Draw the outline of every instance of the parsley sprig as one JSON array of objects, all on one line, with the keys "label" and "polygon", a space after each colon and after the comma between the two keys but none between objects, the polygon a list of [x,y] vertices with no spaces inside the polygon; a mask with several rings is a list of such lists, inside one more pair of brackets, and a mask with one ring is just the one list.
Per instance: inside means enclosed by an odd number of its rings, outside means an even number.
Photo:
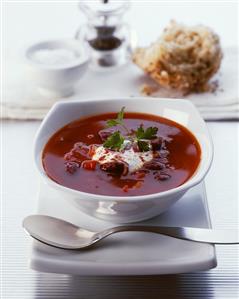
[{"label": "parsley sprig", "polygon": [[[149,127],[145,130],[142,124],[135,132],[131,132],[127,127],[124,122],[124,113],[125,107],[122,107],[120,111],[117,115],[117,119],[113,119],[107,120],[107,125],[108,127],[121,126],[126,132],[126,137],[133,143],[137,143],[138,146],[140,151],[145,152],[150,150],[150,145],[148,141],[157,137],[158,128],[156,127]],[[121,131],[117,131],[107,138],[108,139],[104,142],[103,146],[110,149],[114,150],[118,150],[122,149],[123,143],[124,145],[125,137],[119,132]]]},{"label": "parsley sprig", "polygon": [[136,134],[136,136],[138,140],[143,139],[150,139],[148,140],[156,138],[158,136],[156,136],[158,129],[157,127],[148,127],[145,131],[142,125],[137,129]]},{"label": "parsley sprig", "polygon": [[122,107],[120,111],[117,115],[117,118],[115,119],[111,119],[107,120],[107,126],[109,127],[113,127],[119,125],[125,130],[127,134],[130,134],[130,132],[124,123],[124,113],[125,107]]},{"label": "parsley sprig", "polygon": [[143,128],[143,125],[141,125],[136,131],[135,133],[136,137],[137,144],[139,148],[140,151],[145,152],[150,150],[150,146],[148,141],[144,141],[146,140],[150,140],[155,138],[158,136],[156,136],[158,129],[157,127],[149,127],[146,129]]},{"label": "parsley sprig", "polygon": [[103,146],[112,150],[119,150],[121,149],[125,139],[124,138],[119,131],[114,132],[111,136],[110,135],[104,143]]},{"label": "parsley sprig", "polygon": [[150,146],[148,142],[147,141],[139,140],[137,142],[138,147],[141,152],[146,152],[150,150]]}]

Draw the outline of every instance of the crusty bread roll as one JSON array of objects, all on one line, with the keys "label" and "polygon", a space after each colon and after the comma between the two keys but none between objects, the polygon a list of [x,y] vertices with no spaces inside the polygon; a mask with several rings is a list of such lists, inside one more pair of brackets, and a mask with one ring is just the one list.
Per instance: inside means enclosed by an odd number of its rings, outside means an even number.
[{"label": "crusty bread roll", "polygon": [[176,23],[175,21],[172,21],[164,31],[158,40],[147,48],[137,48],[133,54],[133,62],[135,63],[154,79],[157,83],[164,87],[168,87],[182,91],[184,93],[189,93],[195,91],[199,92],[207,90],[207,83],[212,76],[216,73],[220,66],[222,56],[222,52],[218,35],[213,32],[212,30],[205,26],[200,25],[196,26],[187,26]]}]

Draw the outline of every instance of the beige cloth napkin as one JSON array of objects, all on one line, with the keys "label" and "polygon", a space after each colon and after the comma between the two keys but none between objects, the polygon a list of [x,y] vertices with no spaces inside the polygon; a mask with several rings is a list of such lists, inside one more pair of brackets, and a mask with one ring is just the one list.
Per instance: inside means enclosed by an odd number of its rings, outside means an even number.
[{"label": "beige cloth napkin", "polygon": [[[3,98],[1,105],[1,119],[17,119],[22,120],[33,119],[42,120],[52,105],[59,99],[47,98],[41,95],[38,89],[26,74],[24,64],[18,61],[4,64],[6,65],[4,71]],[[239,120],[238,63],[238,48],[226,48],[224,51],[224,57],[219,73],[212,79],[218,81],[219,86],[217,91],[212,93],[191,94],[185,98],[194,103],[205,120],[229,120],[234,119]],[[94,72],[89,70],[76,87],[76,93],[71,99],[79,99],[111,97],[137,96],[140,95],[140,87],[145,81],[150,82],[137,67],[132,64],[126,66],[115,70],[103,72]],[[175,94],[161,90],[154,97],[175,97]]]}]

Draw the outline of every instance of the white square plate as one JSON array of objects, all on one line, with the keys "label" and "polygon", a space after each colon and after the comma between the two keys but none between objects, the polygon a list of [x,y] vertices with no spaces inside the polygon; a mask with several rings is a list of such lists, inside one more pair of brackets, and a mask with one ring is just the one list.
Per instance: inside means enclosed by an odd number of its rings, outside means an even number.
[{"label": "white square plate", "polygon": [[[168,274],[190,272],[209,269],[216,266],[216,260],[215,249],[213,245],[191,242],[151,233],[137,232],[124,232],[107,238],[100,243],[88,250],[74,251],[69,251],[48,246],[37,241],[33,241],[33,247],[30,264],[31,268],[42,272],[59,273],[77,275],[143,275]],[[157,217],[147,221],[141,222],[141,224],[154,225],[185,226],[207,228],[211,227],[204,182],[189,191],[175,204],[166,212]],[[99,230],[113,226],[114,224],[93,218],[81,212],[63,198],[61,193],[42,183],[40,188],[38,213],[49,215],[67,220],[77,225],[94,230]]]}]

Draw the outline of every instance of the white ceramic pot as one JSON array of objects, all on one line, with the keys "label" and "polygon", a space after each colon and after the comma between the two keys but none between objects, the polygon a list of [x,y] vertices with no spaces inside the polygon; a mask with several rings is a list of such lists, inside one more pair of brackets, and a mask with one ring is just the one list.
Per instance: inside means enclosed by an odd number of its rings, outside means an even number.
[{"label": "white ceramic pot", "polygon": [[[33,45],[27,48],[25,54],[25,58],[27,66],[27,74],[30,80],[32,80],[38,87],[42,94],[56,98],[69,96],[74,93],[74,87],[76,84],[86,72],[89,62],[89,56],[82,45],[78,40],[70,39],[72,40],[53,40],[41,42]],[[46,54],[51,55],[51,58],[54,59],[54,50],[66,51],[75,55],[68,61],[64,57],[56,59],[54,64],[48,61]],[[38,51],[44,51],[45,55],[45,63],[42,55],[41,59],[37,58]]]}]

